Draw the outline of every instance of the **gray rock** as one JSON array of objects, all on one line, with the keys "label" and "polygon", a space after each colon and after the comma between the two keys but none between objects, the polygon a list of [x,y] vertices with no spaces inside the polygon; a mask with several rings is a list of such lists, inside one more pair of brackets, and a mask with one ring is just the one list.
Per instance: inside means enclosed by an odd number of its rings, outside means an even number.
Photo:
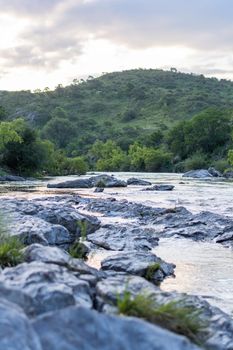
[{"label": "gray rock", "polygon": [[[146,253],[141,253],[133,251],[128,251],[126,252],[119,253],[113,256],[108,257],[101,262],[101,268],[104,270],[112,270],[118,272],[124,272],[128,274],[136,275],[148,278],[151,281],[156,284],[162,281],[165,277],[170,276],[174,274],[175,265],[167,263],[158,257],[154,254],[148,252]],[[151,266],[156,266],[155,271],[150,272]]]},{"label": "gray rock", "polygon": [[160,184],[162,185],[155,185],[151,187],[141,190],[143,191],[171,191],[173,190],[175,186],[171,185],[164,185]]},{"label": "gray rock", "polygon": [[72,305],[81,305],[90,308],[93,306],[92,293],[89,283],[75,276],[75,274],[71,272],[66,268],[53,264],[49,264],[36,261],[28,264],[24,263],[12,268],[5,268],[0,276],[0,281],[8,288],[21,291],[30,297],[33,301],[33,306],[36,314],[47,312],[53,310],[60,309]]},{"label": "gray rock", "polygon": [[43,349],[50,350],[78,350],[76,349],[89,350],[144,350],[148,349],[153,350],[197,350],[198,347],[190,343],[187,339],[135,318],[131,318],[111,316],[97,313],[96,311],[88,310],[84,308],[71,307],[59,311],[40,316],[33,323],[34,328],[40,339]]},{"label": "gray rock", "polygon": [[98,176],[94,176],[87,179],[81,179],[73,180],[55,184],[51,183],[50,183],[46,186],[49,188],[88,188],[97,187],[100,182],[104,182],[104,187],[126,187],[127,183],[124,181],[117,179],[113,176],[105,175],[96,175]]},{"label": "gray rock", "polygon": [[30,323],[26,316],[24,315],[23,310],[18,307],[14,304],[10,303],[3,299],[1,299],[0,302],[0,349],[5,350],[43,350],[40,343],[39,338]]},{"label": "gray rock", "polygon": [[148,181],[136,178],[129,178],[127,181],[127,185],[145,186],[149,186],[153,184],[152,183]]},{"label": "gray rock", "polygon": [[228,179],[229,179],[233,178],[233,170],[228,170],[224,172],[223,176]]},{"label": "gray rock", "polygon": [[22,177],[18,176],[10,175],[6,175],[4,176],[0,176],[0,182],[19,182],[26,181],[26,179]]},{"label": "gray rock", "polygon": [[99,247],[103,248],[107,250],[121,251],[125,250],[146,251],[151,250],[154,246],[158,245],[158,239],[156,231],[152,228],[145,228],[137,226],[123,226],[105,225],[98,230],[94,233],[88,235],[87,240]]},{"label": "gray rock", "polygon": [[213,167],[209,167],[211,168],[208,168],[208,172],[214,177],[222,177],[222,174],[217,170]]},{"label": "gray rock", "polygon": [[92,182],[89,180],[91,179],[76,179],[78,180],[64,181],[66,182],[56,183],[50,183],[46,186],[49,188],[89,188],[93,187]]},{"label": "gray rock", "polygon": [[100,193],[104,192],[104,188],[98,187],[96,188],[95,188],[94,192],[96,193]]},{"label": "gray rock", "polygon": [[199,178],[203,179],[201,178],[210,178],[214,177],[209,173],[209,171],[205,169],[200,169],[198,170],[192,170],[187,172],[183,174],[183,177]]}]

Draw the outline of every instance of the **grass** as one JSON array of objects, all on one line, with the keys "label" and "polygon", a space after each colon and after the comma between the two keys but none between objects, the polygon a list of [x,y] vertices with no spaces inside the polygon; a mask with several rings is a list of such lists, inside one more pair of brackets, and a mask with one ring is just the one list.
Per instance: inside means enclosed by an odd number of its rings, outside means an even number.
[{"label": "grass", "polygon": [[87,234],[87,222],[85,221],[80,221],[77,223],[80,228],[80,238],[73,243],[70,247],[68,251],[70,255],[74,258],[81,259],[86,259],[87,251],[85,247],[82,242],[83,242],[86,240]]},{"label": "grass", "polygon": [[148,281],[152,281],[155,273],[160,269],[160,264],[158,263],[153,263],[155,264],[151,264],[150,267],[149,265],[146,271],[145,277]]},{"label": "grass", "polygon": [[24,246],[20,240],[15,236],[10,236],[6,231],[4,232],[2,226],[1,228],[2,232],[0,234],[0,265],[2,268],[15,266],[24,261],[24,258],[22,250]]},{"label": "grass", "polygon": [[106,183],[102,180],[100,180],[96,183],[96,187],[99,188],[105,188],[106,187]]},{"label": "grass", "polygon": [[135,297],[132,297],[131,292],[125,291],[122,297],[117,297],[117,305],[119,313],[128,316],[138,317],[167,329],[178,334],[184,335],[192,341],[201,346],[202,340],[201,332],[206,328],[206,325],[201,318],[201,311],[191,306],[183,306],[181,301],[173,301],[160,305],[151,297],[140,294]]}]

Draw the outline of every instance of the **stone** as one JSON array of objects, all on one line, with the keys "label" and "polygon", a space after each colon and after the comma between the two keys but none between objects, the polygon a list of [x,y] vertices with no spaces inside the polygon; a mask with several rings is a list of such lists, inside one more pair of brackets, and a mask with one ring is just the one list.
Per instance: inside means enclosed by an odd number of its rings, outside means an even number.
[{"label": "stone", "polygon": [[5,176],[0,176],[0,182],[19,182],[26,181],[26,179],[22,177],[13,175],[3,175]]},{"label": "stone", "polygon": [[129,178],[127,181],[127,185],[145,186],[149,186],[153,184],[149,181],[144,180],[136,178]]},{"label": "stone", "polygon": [[129,250],[142,251],[146,251],[150,250],[157,245],[159,240],[156,231],[152,228],[145,228],[134,225],[128,226],[130,225],[124,226],[104,225],[98,230],[94,233],[88,235],[87,240],[99,247],[108,250],[118,251]]},{"label": "stone", "polygon": [[93,306],[92,293],[89,283],[77,277],[65,267],[54,264],[51,264],[36,261],[29,263],[24,263],[12,268],[5,268],[0,276],[0,281],[8,288],[21,291],[30,297],[33,301],[33,306],[36,314],[39,314],[53,310],[60,309],[72,305],[81,305],[90,308]]},{"label": "stone", "polygon": [[162,185],[154,185],[154,186],[143,189],[141,190],[144,191],[171,191],[173,190],[175,186],[171,185],[164,185],[160,184]]},{"label": "stone", "polygon": [[81,307],[71,307],[51,313],[46,314],[39,317],[32,322],[35,331],[40,339],[43,349],[50,350],[75,350],[79,349],[86,350],[136,350],[143,350],[147,349],[154,350],[196,350],[200,349],[184,337],[174,334],[168,331],[139,319],[126,317],[113,316],[101,314],[95,311],[86,309]]},{"label": "stone", "polygon": [[104,192],[104,188],[98,187],[96,187],[94,191],[96,193],[100,193]]},{"label": "stone", "polygon": [[0,302],[0,349],[5,350],[43,350],[39,339],[29,320],[25,315],[22,309],[18,307],[18,306],[3,299],[1,299]]},{"label": "stone", "polygon": [[[162,281],[165,277],[169,276],[174,275],[175,264],[167,263],[158,257],[154,254],[148,252],[144,252],[126,251],[128,252],[117,253],[116,255],[105,258],[101,263],[101,267],[104,271],[107,270],[112,270],[118,272],[124,272],[128,274],[136,275],[148,278],[151,281],[156,284]],[[151,271],[149,270],[154,266],[156,266],[156,269]]]},{"label": "stone", "polygon": [[199,179],[211,178],[214,176],[210,174],[208,170],[204,169],[200,169],[198,170],[192,170],[187,172],[182,175],[182,177],[201,178]]},{"label": "stone", "polygon": [[80,179],[62,182],[60,183],[50,183],[46,186],[49,188],[87,188],[98,187],[99,183],[104,183],[104,187],[125,187],[128,185],[125,181],[117,179],[113,176],[102,174],[104,175],[99,175],[95,176],[85,179]]},{"label": "stone", "polygon": [[211,168],[208,168],[208,172],[214,177],[222,177],[222,174],[217,170],[213,167],[209,167]]}]

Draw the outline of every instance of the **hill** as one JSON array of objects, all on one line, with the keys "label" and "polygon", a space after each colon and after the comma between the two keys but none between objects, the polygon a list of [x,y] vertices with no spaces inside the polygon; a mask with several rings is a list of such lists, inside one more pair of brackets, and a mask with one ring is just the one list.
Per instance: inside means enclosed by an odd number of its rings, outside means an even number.
[{"label": "hill", "polygon": [[65,87],[59,86],[53,91],[48,90],[32,92],[28,91],[11,92],[5,91],[0,91],[0,104],[5,110],[8,119],[13,119],[20,116],[27,120],[35,128],[46,134],[46,125],[54,118],[64,118],[72,123],[72,131],[63,146],[70,150],[77,149],[84,151],[98,139],[102,140],[113,139],[125,150],[136,139],[144,137],[156,130],[165,130],[180,120],[186,120],[209,107],[216,107],[220,109],[233,109],[233,82],[214,78],[206,78],[202,75],[186,74],[174,71],[152,70],[138,69],[134,70],[105,74],[98,78],[89,77],[87,81],[75,81],[69,86]]}]

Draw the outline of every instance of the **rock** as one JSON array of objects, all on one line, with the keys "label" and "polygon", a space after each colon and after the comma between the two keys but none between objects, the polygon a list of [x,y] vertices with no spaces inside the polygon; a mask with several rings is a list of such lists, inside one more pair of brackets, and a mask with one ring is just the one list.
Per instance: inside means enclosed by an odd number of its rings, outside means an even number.
[{"label": "rock", "polygon": [[223,176],[228,179],[229,179],[233,178],[233,170],[228,170],[224,172]]},{"label": "rock", "polygon": [[70,256],[67,252],[57,247],[53,247],[43,246],[39,244],[32,244],[24,249],[24,253],[25,261],[28,262],[36,261],[43,262],[49,264],[54,264],[65,267],[69,270],[75,272],[75,276],[81,277],[81,275],[89,275],[93,276],[97,280],[104,277],[103,273],[89,266],[83,261],[79,259],[75,259]]},{"label": "rock", "polygon": [[[95,187],[99,187],[100,182],[101,183],[105,184],[104,185],[103,187],[109,188],[112,187],[126,187],[127,185],[128,184],[124,181],[119,179],[117,179],[113,176],[102,174],[104,175],[99,175],[91,177],[90,180],[92,182],[92,186]],[[102,186],[102,185],[100,186],[101,188]]]},{"label": "rock", "polygon": [[96,188],[95,188],[94,192],[96,193],[100,193],[104,192],[104,188],[98,187]]},{"label": "rock", "polygon": [[93,187],[92,182],[89,180],[91,179],[76,179],[78,180],[64,181],[66,182],[56,183],[50,183],[46,186],[49,188],[89,188]]},{"label": "rock", "polygon": [[[175,265],[167,263],[155,255],[149,252],[145,253],[141,253],[133,251],[119,253],[113,256],[108,257],[101,262],[101,268],[104,270],[112,270],[118,272],[124,272],[128,274],[136,275],[144,277],[155,283],[161,282],[165,277],[169,276],[174,275],[174,271]],[[155,267],[155,269],[152,268]]]},{"label": "rock", "polygon": [[125,181],[117,179],[113,176],[107,175],[96,175],[98,176],[94,176],[87,179],[80,179],[63,182],[55,184],[51,183],[46,186],[49,188],[87,188],[98,187],[99,184],[102,183],[104,184],[104,187],[125,187],[128,185]]},{"label": "rock", "polygon": [[3,175],[5,176],[0,176],[0,182],[19,182],[26,181],[26,179],[22,177],[18,176],[10,175]]},{"label": "rock", "polygon": [[127,185],[145,186],[149,186],[152,185],[151,182],[144,180],[136,178],[129,178],[127,181]]},{"label": "rock", "polygon": [[118,251],[129,250],[142,251],[146,251],[151,250],[154,246],[158,245],[158,240],[156,231],[152,228],[145,228],[137,226],[123,226],[105,225],[95,232],[95,233],[88,235],[87,240],[99,247],[109,250]]},{"label": "rock", "polygon": [[0,349],[5,350],[43,350],[40,343],[39,339],[30,322],[24,314],[22,309],[11,303],[1,298],[0,303]]},{"label": "rock", "polygon": [[53,310],[60,309],[72,305],[81,305],[90,308],[93,306],[92,293],[89,283],[77,277],[66,268],[55,264],[51,264],[35,261],[28,264],[24,263],[12,268],[5,268],[0,276],[0,281],[8,288],[21,291],[30,297],[33,301],[33,306],[36,314],[39,314]]},{"label": "rock", "polygon": [[198,350],[198,347],[192,344],[185,338],[177,335],[141,320],[134,318],[112,316],[100,314],[95,311],[79,307],[70,307],[59,311],[40,316],[32,323],[35,331],[40,339],[43,349],[50,350],[75,350],[79,349],[86,350],[107,350],[111,349],[130,350],[143,350],[147,349],[154,350]]},{"label": "rock", "polygon": [[148,187],[148,188],[141,190],[144,191],[171,191],[173,190],[175,186],[171,185],[155,185],[151,187]]},{"label": "rock", "polygon": [[208,170],[209,173],[214,177],[222,177],[222,174],[213,167],[210,167]]},{"label": "rock", "polygon": [[[99,307],[102,312],[114,312],[114,304],[115,306],[120,295],[122,297],[127,290],[132,297],[142,294],[148,296],[156,301],[156,304],[163,305],[173,301],[177,302],[180,306],[188,306],[200,311],[200,319],[206,327],[200,336],[203,348],[211,350],[213,349],[220,350],[229,350],[233,349],[233,321],[230,315],[226,314],[219,309],[211,305],[206,301],[200,297],[187,295],[188,294],[181,294],[174,292],[164,292],[141,277],[136,276],[122,275],[119,274],[111,276],[97,283],[96,289],[99,300]],[[105,306],[112,305],[112,309]]]},{"label": "rock", "polygon": [[210,171],[203,169],[199,169],[201,170],[192,170],[187,172],[182,175],[182,177],[200,178],[202,179],[203,178],[210,178],[214,177],[208,172]]}]

